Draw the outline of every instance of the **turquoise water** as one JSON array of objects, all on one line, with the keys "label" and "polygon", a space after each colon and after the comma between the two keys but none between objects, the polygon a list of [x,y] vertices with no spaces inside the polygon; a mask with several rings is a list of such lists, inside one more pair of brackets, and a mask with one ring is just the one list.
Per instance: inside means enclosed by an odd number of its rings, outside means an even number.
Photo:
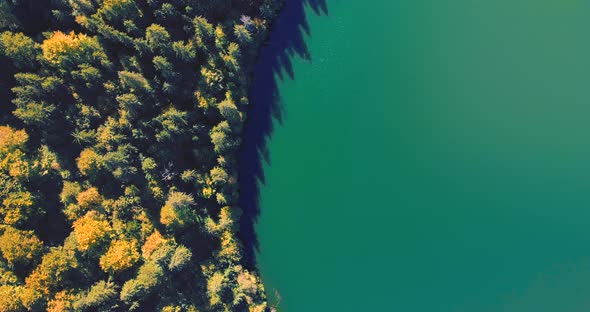
[{"label": "turquoise water", "polygon": [[[260,245],[257,260],[269,294],[281,293],[280,311],[587,311],[590,307],[590,5],[587,1],[511,0],[482,1],[388,0],[357,1],[327,0],[327,14],[306,6],[305,15],[310,33],[303,36],[310,59],[291,51],[293,77],[276,78],[283,114],[267,142],[270,162],[264,166],[265,181],[260,187],[260,216],[256,228]],[[286,9],[298,7],[293,0]]]}]

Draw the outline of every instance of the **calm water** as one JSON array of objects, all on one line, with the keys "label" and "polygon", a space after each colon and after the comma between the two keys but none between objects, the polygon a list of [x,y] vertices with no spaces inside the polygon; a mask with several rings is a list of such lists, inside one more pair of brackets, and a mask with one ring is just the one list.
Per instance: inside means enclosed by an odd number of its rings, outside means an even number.
[{"label": "calm water", "polygon": [[294,55],[292,59],[294,79],[276,79],[284,113],[267,144],[271,162],[264,167],[266,182],[261,188],[261,215],[256,228],[260,244],[258,263],[270,294],[277,290],[282,296],[281,311],[427,311],[588,311],[590,307],[590,2],[579,0],[449,0],[383,0],[361,1],[327,0],[328,14],[305,9],[309,32],[304,38],[311,60]]}]

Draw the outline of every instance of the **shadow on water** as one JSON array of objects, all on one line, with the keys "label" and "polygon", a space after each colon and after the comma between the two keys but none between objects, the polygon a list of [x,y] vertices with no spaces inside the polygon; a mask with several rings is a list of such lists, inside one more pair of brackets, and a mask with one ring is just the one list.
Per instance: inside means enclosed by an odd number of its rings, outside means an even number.
[{"label": "shadow on water", "polygon": [[[248,264],[253,268],[256,264],[255,256],[259,246],[255,228],[260,211],[260,186],[266,184],[263,169],[264,164],[270,164],[270,156],[267,147],[267,142],[271,137],[274,121],[282,125],[284,113],[278,88],[278,82],[287,79],[296,79],[292,64],[293,58],[300,58],[311,61],[311,56],[306,45],[305,39],[311,35],[309,26],[306,19],[305,8],[309,7],[318,15],[329,15],[326,0],[285,0],[281,13],[272,26],[272,30],[268,39],[261,50],[255,69],[250,95],[251,106],[248,112],[248,119],[245,126],[244,140],[239,154],[240,198],[240,204],[244,212],[241,222],[241,237],[244,244],[245,257]],[[281,207],[272,207],[273,210]]]}]

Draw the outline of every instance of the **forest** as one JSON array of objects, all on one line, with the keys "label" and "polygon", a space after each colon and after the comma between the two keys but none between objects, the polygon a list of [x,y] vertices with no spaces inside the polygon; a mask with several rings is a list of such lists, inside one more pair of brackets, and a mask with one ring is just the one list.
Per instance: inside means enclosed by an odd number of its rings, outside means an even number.
[{"label": "forest", "polygon": [[0,224],[0,311],[167,311],[268,311],[264,288],[256,271],[245,259],[239,234],[241,210],[238,206],[237,154],[249,103],[248,92],[252,70],[258,51],[282,3],[277,0],[0,0]]}]

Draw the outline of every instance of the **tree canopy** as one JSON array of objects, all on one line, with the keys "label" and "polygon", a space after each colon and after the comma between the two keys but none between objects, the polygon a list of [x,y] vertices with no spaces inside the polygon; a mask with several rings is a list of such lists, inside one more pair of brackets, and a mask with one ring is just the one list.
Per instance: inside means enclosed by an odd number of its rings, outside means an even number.
[{"label": "tree canopy", "polygon": [[250,76],[257,53],[281,0],[166,0],[54,0],[50,1],[12,0],[0,2],[0,87],[5,88],[0,121],[0,311],[265,311],[267,306],[264,288],[254,268],[247,266],[238,235],[239,225],[237,151],[247,110]]}]

